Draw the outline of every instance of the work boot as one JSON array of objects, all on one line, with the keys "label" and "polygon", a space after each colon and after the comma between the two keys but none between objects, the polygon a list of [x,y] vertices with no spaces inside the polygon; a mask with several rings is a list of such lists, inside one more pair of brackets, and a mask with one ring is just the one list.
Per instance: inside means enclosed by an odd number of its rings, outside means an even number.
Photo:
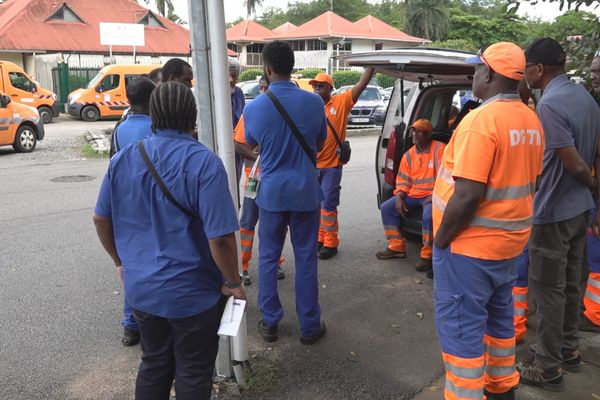
[{"label": "work boot", "polygon": [[264,322],[263,320],[260,320],[258,325],[259,333],[263,339],[264,341],[269,343],[277,341],[277,326],[271,327],[267,327]]},{"label": "work boot", "polygon": [[378,259],[387,260],[387,259],[400,258],[406,258],[406,252],[404,251],[395,251],[391,249],[387,246],[386,249],[382,251],[380,251],[375,254]]},{"label": "work boot", "polygon": [[252,282],[250,277],[248,271],[243,271],[242,277],[243,281],[243,285],[246,286],[250,286]]},{"label": "work boot", "polygon": [[285,274],[282,268],[280,267],[278,267],[277,275],[277,279],[280,280],[286,279],[285,278]]},{"label": "work boot", "polygon": [[600,333],[600,326],[597,325],[593,322],[584,314],[582,314],[581,316],[580,314],[579,329],[581,331],[599,333]]},{"label": "work boot", "polygon": [[140,332],[137,330],[133,330],[126,328],[124,328],[124,334],[122,338],[122,345],[127,347],[137,345],[140,341]]},{"label": "work boot", "polygon": [[[562,353],[563,360],[561,365],[563,369],[569,372],[574,373],[579,372],[583,364],[578,350],[569,353],[564,351],[560,352]],[[528,348],[529,353],[535,356],[537,352],[537,344],[531,344]]]},{"label": "work boot", "polygon": [[324,260],[329,259],[333,257],[337,254],[338,254],[338,250],[337,247],[331,247],[323,246],[321,250],[319,251],[318,255],[319,259]]},{"label": "work boot", "polygon": [[521,383],[533,386],[538,386],[553,392],[561,392],[564,388],[564,379],[562,371],[560,368],[550,371],[546,371],[536,365],[534,360],[527,363],[517,363],[516,368],[520,374],[520,381]]},{"label": "work boot", "polygon": [[318,242],[318,252],[320,252],[324,245],[324,243],[322,242]]},{"label": "work boot", "polygon": [[301,336],[300,338],[300,342],[305,345],[311,345],[315,343],[326,334],[326,326],[324,321],[321,321],[321,325],[318,333],[312,336],[306,336],[308,337]]},{"label": "work boot", "polygon": [[426,277],[430,279],[434,279],[434,273],[433,269],[430,269],[428,272],[427,270]]},{"label": "work boot", "polygon": [[426,272],[432,269],[432,259],[430,259],[420,258],[420,259],[415,266],[415,269],[420,272]]},{"label": "work boot", "polygon": [[484,389],[484,393],[486,397],[487,400],[515,400],[515,391],[516,391],[518,387],[514,387],[509,390],[509,391],[501,393],[493,393],[488,391]]}]

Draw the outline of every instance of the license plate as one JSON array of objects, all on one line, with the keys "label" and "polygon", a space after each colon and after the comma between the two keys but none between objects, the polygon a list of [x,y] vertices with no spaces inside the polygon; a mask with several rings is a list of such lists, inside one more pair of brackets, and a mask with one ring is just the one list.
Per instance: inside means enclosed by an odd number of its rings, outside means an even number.
[{"label": "license plate", "polygon": [[352,118],[352,122],[357,123],[367,123],[369,122],[369,118]]}]

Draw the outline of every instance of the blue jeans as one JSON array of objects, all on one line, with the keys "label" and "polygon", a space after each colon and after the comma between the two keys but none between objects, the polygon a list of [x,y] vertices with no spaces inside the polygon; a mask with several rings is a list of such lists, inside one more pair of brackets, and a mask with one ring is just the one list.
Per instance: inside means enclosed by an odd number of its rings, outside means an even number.
[{"label": "blue jeans", "polygon": [[126,299],[125,293],[123,293],[123,312],[124,316],[122,322],[122,326],[127,329],[131,331],[137,331],[139,330],[137,322],[134,317],[133,312],[133,308],[129,304]]},{"label": "blue jeans", "polygon": [[319,209],[308,212],[272,212],[259,208],[259,217],[261,222],[259,226],[259,284],[258,301],[262,319],[267,327],[274,327],[282,320],[284,313],[278,294],[277,270],[284,243],[286,226],[289,226],[291,240],[294,252],[296,273],[295,278],[296,312],[302,336],[313,336],[319,332],[321,324],[321,313],[318,300],[317,235],[319,227]]}]

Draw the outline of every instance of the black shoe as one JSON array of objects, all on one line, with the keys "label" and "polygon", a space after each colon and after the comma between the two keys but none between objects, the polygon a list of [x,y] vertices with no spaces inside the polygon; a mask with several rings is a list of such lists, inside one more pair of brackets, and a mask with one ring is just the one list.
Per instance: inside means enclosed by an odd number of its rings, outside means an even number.
[{"label": "black shoe", "polygon": [[538,386],[554,392],[561,392],[564,388],[564,377],[562,371],[562,369],[558,368],[552,371],[546,371],[536,365],[534,361],[524,364],[519,362],[516,367],[520,374],[520,381],[521,383],[533,386]]},{"label": "black shoe", "polygon": [[[564,370],[568,372],[575,373],[580,371],[583,365],[580,355],[578,350],[571,353],[562,352],[563,361],[561,365]],[[531,344],[528,348],[529,353],[533,355],[537,353],[537,344]]]},{"label": "black shoe", "polygon": [[318,255],[319,259],[325,260],[331,258],[337,254],[338,254],[338,250],[337,247],[331,248],[332,247],[323,246],[321,250],[319,251]]},{"label": "black shoe", "polygon": [[124,328],[124,334],[122,340],[122,345],[127,347],[137,345],[140,341],[140,335],[139,331],[131,330],[127,328]]},{"label": "black shoe", "polygon": [[301,344],[307,345],[311,345],[315,343],[326,334],[326,326],[324,321],[321,321],[321,324],[319,332],[313,336],[305,337],[301,336],[300,339]]},{"label": "black shoe", "polygon": [[488,400],[515,400],[515,391],[516,391],[518,387],[514,387],[509,390],[509,391],[502,393],[492,393],[484,389],[484,393],[487,399]]},{"label": "black shoe", "polygon": [[259,332],[264,341],[269,343],[277,341],[277,326],[271,327],[267,327],[264,323],[264,321],[260,320],[258,326]]},{"label": "black shoe", "polygon": [[415,269],[420,272],[426,272],[431,270],[432,268],[432,259],[425,259],[421,258],[417,264],[415,265]]},{"label": "black shoe", "polygon": [[246,286],[250,286],[252,282],[250,277],[248,271],[243,271],[242,277],[243,281],[243,285]]},{"label": "black shoe", "polygon": [[431,269],[427,271],[426,276],[426,277],[430,279],[434,279],[434,274],[433,269]]},{"label": "black shoe", "polygon": [[320,252],[324,245],[324,243],[322,242],[318,242],[318,252]]},{"label": "black shoe", "polygon": [[599,333],[600,333],[600,326],[591,321],[585,314],[580,315],[579,330],[581,331]]},{"label": "black shoe", "polygon": [[278,280],[282,280],[285,279],[285,274],[282,268],[280,267],[279,266],[277,273],[277,278]]}]

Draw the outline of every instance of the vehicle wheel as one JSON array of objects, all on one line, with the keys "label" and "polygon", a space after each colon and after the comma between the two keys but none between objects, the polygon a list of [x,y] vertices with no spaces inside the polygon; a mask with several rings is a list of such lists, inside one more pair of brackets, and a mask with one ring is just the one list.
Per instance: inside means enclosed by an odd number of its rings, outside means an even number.
[{"label": "vehicle wheel", "polygon": [[53,113],[51,109],[45,106],[38,107],[38,111],[42,120],[44,124],[47,124],[51,122],[53,118]]},{"label": "vehicle wheel", "polygon": [[88,105],[83,108],[81,114],[83,120],[86,121],[91,122],[96,121],[98,120],[100,116],[99,111],[95,106]]},{"label": "vehicle wheel", "polygon": [[35,149],[37,142],[37,135],[35,130],[36,129],[29,125],[21,125],[18,129],[16,134],[14,143],[13,147],[16,152],[22,153],[26,153],[31,152]]}]

